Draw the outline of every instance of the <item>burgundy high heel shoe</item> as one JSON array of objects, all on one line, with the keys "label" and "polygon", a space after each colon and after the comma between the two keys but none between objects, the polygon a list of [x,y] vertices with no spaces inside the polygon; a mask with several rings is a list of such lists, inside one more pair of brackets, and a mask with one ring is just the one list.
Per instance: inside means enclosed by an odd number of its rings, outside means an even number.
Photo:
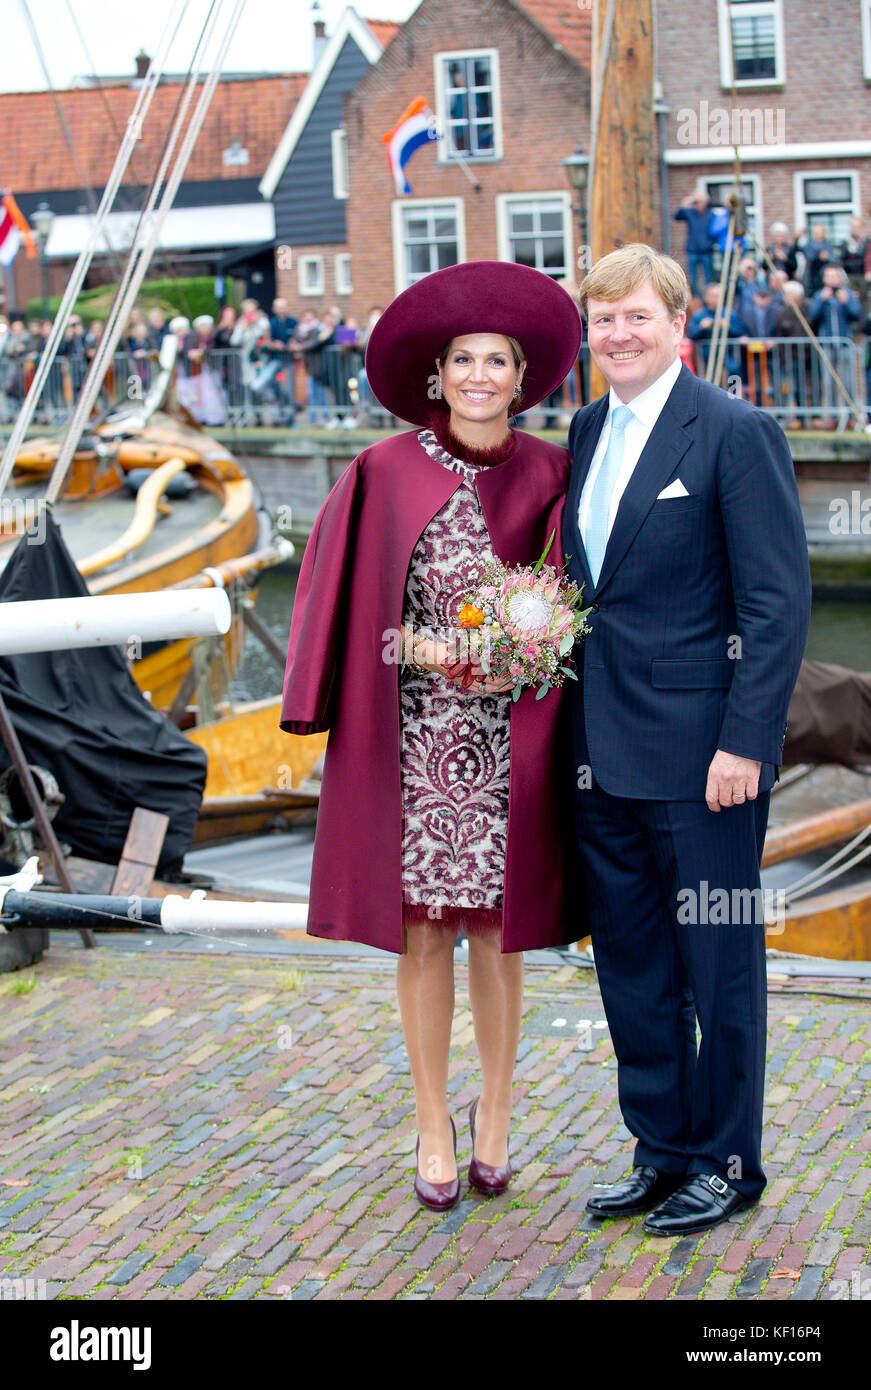
[{"label": "burgundy high heel shoe", "polygon": [[[439,1212],[447,1211],[457,1204],[460,1194],[459,1175],[446,1182],[430,1182],[422,1177],[417,1166],[420,1148],[420,1139],[418,1134],[415,1153],[416,1163],[414,1185],[414,1191],[421,1203],[431,1210]],[[454,1153],[456,1158],[457,1136],[453,1120],[451,1118],[451,1126],[453,1135]]]},{"label": "burgundy high heel shoe", "polygon": [[505,1191],[513,1174],[510,1161],[502,1166],[494,1166],[481,1162],[474,1156],[475,1134],[475,1120],[478,1098],[471,1105],[469,1111],[469,1120],[472,1142],[473,1153],[468,1172],[469,1184],[486,1195],[498,1195]]}]

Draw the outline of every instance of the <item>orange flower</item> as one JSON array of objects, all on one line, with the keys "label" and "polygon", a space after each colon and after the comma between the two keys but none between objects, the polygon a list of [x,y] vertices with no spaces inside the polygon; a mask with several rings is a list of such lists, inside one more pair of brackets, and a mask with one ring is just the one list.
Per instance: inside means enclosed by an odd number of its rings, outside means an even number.
[{"label": "orange flower", "polygon": [[458,615],[459,625],[464,628],[476,627],[483,624],[485,615],[482,610],[469,603],[464,606],[460,611]]}]

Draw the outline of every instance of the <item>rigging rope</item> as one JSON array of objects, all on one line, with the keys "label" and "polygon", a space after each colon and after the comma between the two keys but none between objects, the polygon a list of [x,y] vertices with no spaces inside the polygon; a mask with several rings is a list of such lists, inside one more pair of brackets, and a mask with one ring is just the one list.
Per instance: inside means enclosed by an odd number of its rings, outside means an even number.
[{"label": "rigging rope", "polygon": [[[205,117],[231,41],[245,5],[245,0],[237,0],[213,66],[206,79],[192,118],[184,135],[180,150],[165,186],[159,207],[154,211],[157,190],[173,152],[200,70],[189,82],[148,203],[144,209],[135,241],[129,256],[124,278],[119,286],[110,316],[80,394],[78,402],[46,491],[47,502],[52,503],[58,495],[83,429],[98,394],[109,359],[113,354],[122,329],[128,319],[170,207],[174,199]],[[213,6],[206,23],[210,34],[224,0],[213,0]]]},{"label": "rigging rope", "polygon": [[844,874],[861,862],[871,853],[871,844],[852,858],[840,863],[855,848],[863,843],[871,834],[871,823],[865,827],[844,846],[822,864],[818,866],[783,890],[787,902],[815,891],[825,883]]},{"label": "rigging rope", "polygon": [[593,95],[591,118],[591,157],[589,167],[587,199],[589,207],[593,208],[593,192],[599,132],[605,80],[615,17],[616,0],[609,0],[603,28],[596,69],[596,83]]},{"label": "rigging rope", "polygon": [[72,272],[28,392],[13,426],[0,463],[0,496],[6,486],[66,328],[67,322],[82,286],[102,233],[105,219],[112,206],[122,177],[160,78],[171,45],[190,0],[179,0],[177,18],[168,22],[161,37],[156,56],[150,65],[146,78],[128,122],[127,130],[117,155],[89,236]]},{"label": "rigging rope", "polygon": [[[92,214],[96,215],[98,210],[97,199],[79,154],[57,92],[52,82],[37,31],[29,9],[28,0],[20,0],[21,5],[44,76],[47,89],[51,94],[60,127],[74,163],[82,188],[86,195]],[[107,238],[106,243],[115,273],[120,275],[121,265],[119,256]]]},{"label": "rigging rope", "polygon": [[[720,279],[720,299],[716,310],[704,379],[719,384],[721,378],[725,353],[725,342],[728,337],[727,325],[731,316],[739,257],[736,245],[736,236],[747,240],[763,258],[770,272],[775,272],[776,268],[766,249],[743,218],[741,228],[737,229],[737,216],[739,208],[743,212],[740,149],[736,138],[733,142],[733,191],[730,195],[730,212],[725,254]],[[815,350],[849,407],[857,423],[861,422],[863,413],[843,383],[837,370],[822,348],[815,333],[800,307],[794,303],[792,307]],[[734,118],[738,101],[731,24],[726,24],[730,54],[732,114],[731,129],[735,133],[740,125]],[[728,279],[728,290],[724,303],[723,286]]]},{"label": "rigging rope", "polygon": [[[95,89],[99,92],[107,119],[119,145],[123,137],[111,103],[106,95],[106,87],[98,74],[89,49],[74,12],[72,0],[66,0],[67,10],[78,37],[94,82]],[[183,312],[190,314],[187,298],[178,282],[174,259],[168,248],[160,248],[160,258],[166,266],[166,273],[179,295]],[[140,197],[134,202],[128,198],[123,199],[132,212],[141,210],[142,194],[146,192],[146,185],[139,173],[134,159],[130,157],[129,172],[138,187]],[[121,202],[120,196],[115,202]],[[119,188],[119,195],[124,191]]]}]

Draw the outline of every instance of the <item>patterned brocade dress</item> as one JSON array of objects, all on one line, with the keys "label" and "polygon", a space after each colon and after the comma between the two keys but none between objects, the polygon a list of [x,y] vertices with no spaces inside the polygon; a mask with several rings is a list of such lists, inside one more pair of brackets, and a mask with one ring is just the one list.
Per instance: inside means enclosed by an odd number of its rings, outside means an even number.
[{"label": "patterned brocade dress", "polygon": [[[421,675],[403,666],[400,678],[400,755],[403,824],[402,851],[403,914],[407,925],[423,922],[471,931],[501,927],[508,811],[510,695],[482,695],[463,690],[458,683],[438,674]],[[516,443],[513,433],[499,455],[489,450],[486,463],[468,462],[441,445],[432,430],[420,430],[418,440],[430,457],[463,477],[462,484],[426,527],[412,553],[407,579],[403,623],[414,630],[416,639],[448,640],[456,630],[456,615],[493,553],[475,482],[477,473],[510,457]]]}]

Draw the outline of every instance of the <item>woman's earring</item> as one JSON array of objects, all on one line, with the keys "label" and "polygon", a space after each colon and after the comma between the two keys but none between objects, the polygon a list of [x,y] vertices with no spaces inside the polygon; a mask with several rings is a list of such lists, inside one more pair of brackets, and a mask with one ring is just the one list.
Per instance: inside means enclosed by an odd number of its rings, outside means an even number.
[{"label": "woman's earring", "polygon": [[516,384],[514,390],[513,394],[515,399],[520,399],[521,395],[521,389],[519,384]]}]

